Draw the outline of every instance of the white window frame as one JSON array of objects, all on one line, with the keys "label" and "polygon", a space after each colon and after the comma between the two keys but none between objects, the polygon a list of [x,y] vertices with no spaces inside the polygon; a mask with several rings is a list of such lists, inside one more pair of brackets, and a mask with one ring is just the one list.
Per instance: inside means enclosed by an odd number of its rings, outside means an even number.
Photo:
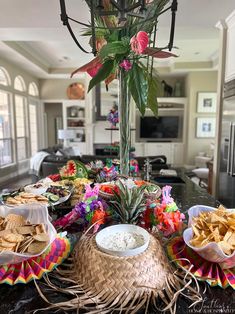
[{"label": "white window frame", "polygon": [[30,105],[32,105],[36,107],[36,115],[37,133],[37,150],[38,150],[40,146],[39,131],[38,133],[40,123],[39,122],[39,114],[40,100],[38,98],[28,97],[28,115],[29,133],[29,144],[30,158],[33,155],[32,152],[31,132],[30,127]]},{"label": "white window frame", "polygon": [[10,137],[6,138],[2,138],[1,140],[10,140],[11,150],[11,163],[3,164],[5,165],[0,165],[0,169],[2,169],[8,167],[9,167],[15,164],[16,157],[15,154],[15,137],[14,118],[14,113],[12,99],[12,94],[8,91],[2,88],[2,86],[0,83],[0,92],[7,94],[9,108],[10,124]]},{"label": "white window frame", "polygon": [[0,71],[4,74],[6,81],[4,84],[0,83],[0,86],[4,86],[4,87],[12,85],[11,84],[11,80],[8,72],[4,67],[0,66]]},{"label": "white window frame", "polygon": [[[16,158],[16,162],[18,163],[28,159],[30,157],[29,142],[29,115],[28,102],[27,97],[21,94],[15,93],[14,96],[14,106],[15,110],[14,114],[15,126],[15,142]],[[21,97],[23,100],[24,118],[24,126],[25,136],[18,136],[17,133],[17,126],[16,107],[16,97]],[[26,152],[25,159],[23,159],[19,160],[18,156],[17,145],[17,139],[19,139],[20,138],[25,138],[25,144]]]},{"label": "white window frame", "polygon": [[[37,84],[34,82],[30,82],[29,86],[28,91],[29,96],[37,97],[38,99],[39,95],[39,92]],[[33,93],[29,90],[31,90],[32,87]]]}]

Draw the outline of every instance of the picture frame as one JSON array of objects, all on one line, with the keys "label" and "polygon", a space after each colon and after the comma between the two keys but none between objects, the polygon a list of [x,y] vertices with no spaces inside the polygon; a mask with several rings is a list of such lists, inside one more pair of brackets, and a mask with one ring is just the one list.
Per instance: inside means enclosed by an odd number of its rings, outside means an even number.
[{"label": "picture frame", "polygon": [[216,104],[217,94],[214,92],[198,92],[197,99],[197,112],[200,113],[216,113]]},{"label": "picture frame", "polygon": [[196,123],[196,137],[199,138],[211,138],[215,137],[215,133],[216,119],[215,117],[203,118],[205,117],[198,117]]}]

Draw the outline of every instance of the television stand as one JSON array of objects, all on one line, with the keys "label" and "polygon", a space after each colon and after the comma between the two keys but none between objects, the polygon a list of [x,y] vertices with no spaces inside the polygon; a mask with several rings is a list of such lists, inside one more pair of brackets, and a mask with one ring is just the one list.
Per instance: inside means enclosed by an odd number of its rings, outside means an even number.
[{"label": "television stand", "polygon": [[172,143],[172,141],[170,140],[148,140],[145,142],[150,143]]}]

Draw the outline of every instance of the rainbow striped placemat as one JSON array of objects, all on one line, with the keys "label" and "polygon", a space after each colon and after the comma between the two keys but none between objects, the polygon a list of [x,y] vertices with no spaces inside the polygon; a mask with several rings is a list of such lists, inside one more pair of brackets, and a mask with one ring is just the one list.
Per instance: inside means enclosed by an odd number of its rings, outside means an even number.
[{"label": "rainbow striped placemat", "polygon": [[206,281],[209,285],[214,286],[219,286],[223,288],[231,287],[235,290],[235,268],[226,269],[222,269],[218,263],[210,262],[204,259],[194,251],[186,245],[182,237],[176,237],[171,240],[167,246],[167,251],[169,258],[175,262],[178,265],[188,269],[192,265],[191,273],[196,276],[198,280]]},{"label": "rainbow striped placemat", "polygon": [[53,242],[43,254],[25,261],[17,264],[13,264],[5,265],[0,266],[0,284],[7,283],[5,284],[14,285],[20,283],[25,284],[34,279],[39,279],[46,273],[50,272],[59,265],[67,258],[71,251],[72,246],[68,238],[64,237],[58,233],[56,238]]}]

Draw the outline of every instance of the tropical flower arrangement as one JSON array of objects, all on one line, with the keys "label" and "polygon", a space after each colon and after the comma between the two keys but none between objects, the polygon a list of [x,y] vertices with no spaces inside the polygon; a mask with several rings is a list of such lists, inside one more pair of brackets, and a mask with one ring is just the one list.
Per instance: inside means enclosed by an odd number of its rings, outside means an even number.
[{"label": "tropical flower arrangement", "polygon": [[[86,72],[92,77],[88,87],[88,91],[104,80],[107,87],[112,80],[119,78],[119,113],[120,151],[120,168],[121,174],[128,175],[129,171],[130,135],[130,95],[143,116],[148,107],[157,117],[158,109],[157,101],[158,91],[158,79],[155,71],[153,71],[153,58],[168,58],[176,55],[168,51],[163,51],[168,47],[156,47],[156,33],[158,18],[170,0],[153,0],[148,2],[145,12],[145,19],[141,20],[134,16],[128,16],[124,26],[120,26],[118,17],[114,16],[99,16],[96,12],[94,13],[95,23],[95,29],[89,28],[84,31],[83,36],[91,36],[95,31],[97,57],[73,72],[72,76],[78,72]],[[112,5],[109,0],[105,0],[101,2],[106,12],[112,10]],[[126,5],[133,5],[133,0],[128,0]],[[86,0],[87,4],[91,9],[91,0]],[[90,42],[94,42],[94,38]]]},{"label": "tropical flower arrangement", "polygon": [[[92,78],[88,87],[88,91],[104,80],[107,86],[113,79],[118,78],[120,70],[125,71],[125,79],[132,97],[141,113],[144,114],[146,108],[150,108],[156,115],[157,113],[158,79],[152,68],[152,62],[149,61],[149,57],[156,58],[168,58],[176,55],[170,52],[162,50],[165,48],[155,47],[156,31],[155,27],[159,15],[169,0],[154,0],[146,6],[146,19],[142,21],[132,16],[127,16],[127,21],[124,27],[119,27],[118,18],[114,16],[103,16],[95,15],[96,26],[95,30],[96,36],[96,44],[97,56],[91,61],[73,72],[72,75],[78,72],[87,72]],[[109,0],[103,1],[104,10],[109,11],[111,5]],[[84,32],[83,36],[91,36],[91,28]],[[88,0],[86,4],[90,5],[90,1]]]}]

